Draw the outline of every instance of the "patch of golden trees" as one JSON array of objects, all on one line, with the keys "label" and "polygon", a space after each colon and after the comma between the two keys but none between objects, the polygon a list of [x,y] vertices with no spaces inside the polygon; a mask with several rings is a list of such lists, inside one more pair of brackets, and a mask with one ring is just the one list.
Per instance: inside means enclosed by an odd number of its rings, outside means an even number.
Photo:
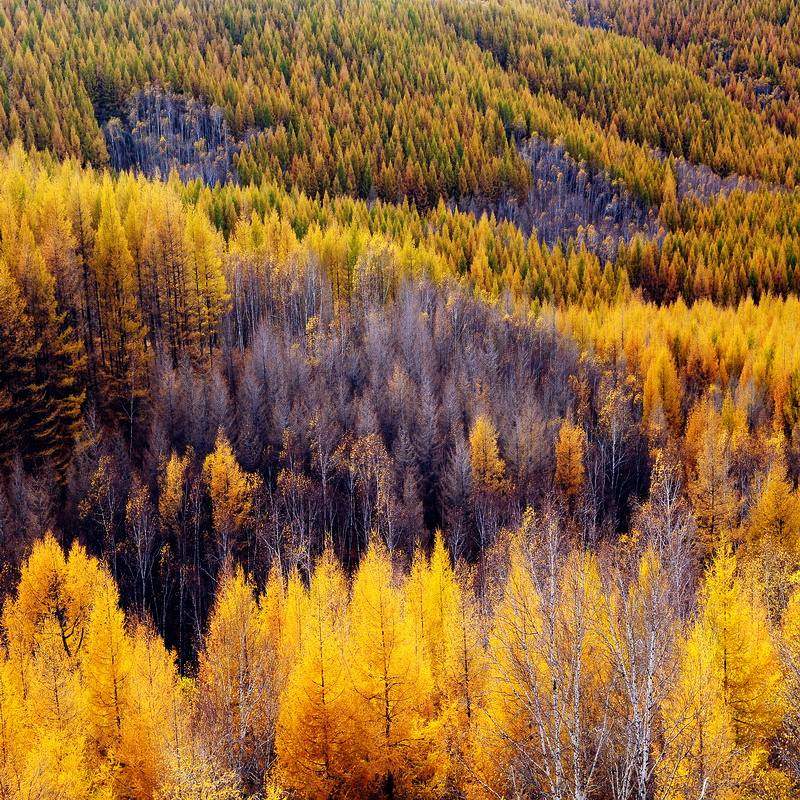
[{"label": "patch of golden trees", "polygon": [[[749,567],[750,543],[733,553],[728,542],[711,549],[694,609],[686,597],[672,541],[624,539],[613,552],[598,554],[568,545],[555,516],[526,512],[520,529],[505,534],[495,548],[495,575],[479,598],[470,569],[454,565],[440,535],[429,554],[418,551],[407,571],[399,567],[379,540],[373,540],[351,579],[329,553],[322,554],[306,579],[274,569],[260,592],[237,567],[221,576],[194,679],[184,677],[146,620],[123,614],[110,572],[76,544],[66,553],[50,535],[36,544],[3,611],[4,644],[0,664],[0,789],[7,798],[142,798],[226,800],[248,790],[306,798],[367,797],[515,797],[532,792],[551,797],[586,795],[598,787],[616,785],[629,797],[789,797],[791,779],[776,766],[774,741],[797,712],[797,589],[776,609],[769,608],[763,583]],[[785,520],[778,477],[770,476],[748,527],[756,536],[773,536],[773,525],[791,525],[793,541],[799,536],[797,499]],[[654,479],[653,504],[663,486]]]}]

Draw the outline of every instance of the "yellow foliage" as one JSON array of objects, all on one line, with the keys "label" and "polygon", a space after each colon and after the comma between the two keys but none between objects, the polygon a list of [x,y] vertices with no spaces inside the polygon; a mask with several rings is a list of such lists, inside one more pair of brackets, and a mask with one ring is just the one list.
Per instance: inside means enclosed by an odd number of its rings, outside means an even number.
[{"label": "yellow foliage", "polygon": [[469,438],[470,454],[470,460],[474,485],[480,491],[491,492],[502,491],[505,485],[505,463],[499,453],[496,430],[490,419],[484,415],[479,415],[475,420],[471,429]]},{"label": "yellow foliage", "polygon": [[214,451],[206,457],[203,467],[203,474],[211,497],[213,524],[219,539],[220,553],[223,560],[229,556],[237,534],[250,523],[255,507],[256,496],[261,486],[261,480],[258,475],[246,472],[240,467],[227,438],[220,428],[217,435]]},{"label": "yellow foliage", "polygon": [[36,544],[23,569],[17,593],[6,604],[2,621],[7,647],[0,666],[0,785],[8,798],[22,797],[151,800],[169,760],[182,747],[188,732],[188,710],[182,700],[173,659],[152,631],[140,625],[131,636],[119,604],[118,592],[111,576],[77,544],[66,557],[51,535]]},{"label": "yellow foliage", "polygon": [[389,554],[374,540],[363,558],[355,578],[348,613],[348,659],[351,681],[349,702],[352,706],[356,735],[364,750],[362,765],[364,785],[359,788],[362,795],[375,790],[399,793],[409,791],[425,796],[435,794],[443,777],[444,767],[436,746],[436,726],[434,718],[434,686],[427,658],[416,650],[413,619],[405,605],[402,592],[394,581]]},{"label": "yellow foliage", "polygon": [[572,423],[569,419],[565,419],[561,425],[555,447],[556,468],[555,475],[556,485],[567,500],[572,504],[582,491],[585,480],[584,454],[586,443],[585,433],[581,427]]},{"label": "yellow foliage", "polygon": [[278,758],[277,772],[282,784],[297,791],[310,800],[347,795],[348,787],[363,785],[363,778],[359,773],[361,741],[355,733],[349,691],[349,670],[345,661],[343,624],[347,600],[347,589],[341,569],[330,555],[326,553],[316,566],[309,591],[305,624],[307,634],[300,649],[300,654],[289,675],[288,683],[281,696],[276,743]]},{"label": "yellow foliage", "polygon": [[662,345],[649,355],[650,362],[645,375],[643,390],[643,424],[646,430],[654,435],[666,430],[678,431],[681,423],[681,408],[682,390],[676,367],[668,349]]},{"label": "yellow foliage", "polygon": [[257,604],[253,587],[239,568],[224,575],[219,586],[199,662],[198,679],[198,700],[204,736],[212,751],[224,760],[227,768],[251,785],[260,785],[272,746],[277,709],[277,699],[274,681],[278,656]]}]

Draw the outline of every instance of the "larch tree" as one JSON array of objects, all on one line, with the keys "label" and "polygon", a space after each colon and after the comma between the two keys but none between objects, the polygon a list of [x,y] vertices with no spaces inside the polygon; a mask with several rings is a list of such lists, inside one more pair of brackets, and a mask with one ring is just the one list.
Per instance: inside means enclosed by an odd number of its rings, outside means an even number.
[{"label": "larch tree", "polygon": [[205,216],[197,209],[193,209],[187,215],[185,228],[186,250],[186,267],[191,288],[191,314],[198,353],[201,358],[210,357],[214,346],[219,323],[227,307],[229,299],[223,267],[222,255],[223,247],[220,235],[213,229]]},{"label": "larch tree", "polygon": [[213,524],[217,536],[218,554],[221,563],[236,552],[239,544],[238,537],[252,522],[261,481],[258,475],[244,471],[239,465],[230,443],[221,428],[216,438],[214,451],[207,456],[203,465],[203,475],[211,500]]},{"label": "larch tree", "polygon": [[0,454],[8,460],[16,450],[23,450],[27,445],[22,433],[31,427],[37,408],[41,408],[44,401],[42,388],[36,381],[36,361],[40,348],[18,284],[4,261],[0,257],[0,349],[4,355],[0,362]]},{"label": "larch tree", "polygon": [[133,258],[130,252],[113,187],[109,179],[103,186],[100,213],[92,257],[92,265],[98,310],[99,340],[93,347],[93,351],[99,351],[101,365],[107,382],[103,389],[103,400],[117,401],[130,423],[138,408],[138,403],[143,398],[145,387],[143,326],[136,306]]},{"label": "larch tree", "polygon": [[719,661],[714,657],[713,635],[706,625],[699,623],[692,626],[680,643],[680,669],[675,685],[660,706],[666,729],[675,732],[665,743],[664,753],[656,777],[659,795],[670,800],[688,800],[700,797],[736,797],[743,777],[737,757],[736,741],[730,709],[721,702],[723,682]]},{"label": "larch tree", "polygon": [[33,327],[33,333],[38,346],[35,383],[41,387],[41,403],[31,408],[34,423],[30,432],[38,457],[50,459],[62,477],[71,455],[71,450],[78,432],[84,393],[80,387],[80,374],[83,364],[82,346],[75,338],[64,313],[59,310],[56,298],[56,282],[34,238],[27,214],[22,214],[17,231],[6,240],[5,257],[24,295],[26,309]]},{"label": "larch tree", "polygon": [[414,647],[413,621],[403,604],[403,594],[395,582],[388,552],[373,540],[362,560],[354,581],[348,616],[348,661],[350,674],[349,699],[354,717],[356,736],[364,746],[362,787],[352,787],[356,793],[377,792],[389,800],[409,792],[429,792],[442,779],[442,765],[437,755],[433,699],[433,683],[427,658]]},{"label": "larch tree", "polygon": [[668,743],[665,758],[660,768],[662,785],[670,785],[669,797],[695,797],[699,794],[737,796],[756,780],[768,781],[772,779],[765,743],[777,733],[785,708],[785,684],[783,670],[759,589],[738,576],[736,558],[724,548],[717,553],[708,569],[701,594],[699,613],[680,645],[680,670],[675,686],[662,704],[666,724],[676,733]]},{"label": "larch tree", "polygon": [[442,727],[441,739],[447,745],[442,757],[448,771],[448,782],[460,785],[466,773],[466,760],[478,716],[482,707],[486,685],[487,665],[482,642],[483,636],[476,599],[471,586],[467,585],[468,569],[458,576],[451,563],[450,556],[441,533],[437,531],[430,557],[418,551],[409,576],[404,585],[405,606],[413,620],[417,651],[429,659],[434,686],[434,705]]},{"label": "larch tree", "polygon": [[736,574],[737,561],[734,556],[723,551],[718,553],[707,571],[701,597],[700,617],[711,633],[714,645],[714,656],[721,670],[723,694],[722,701],[730,711],[737,742],[749,745],[765,741],[775,732],[784,708],[782,671],[766,609],[758,586]]},{"label": "larch tree", "polygon": [[486,415],[480,414],[475,420],[469,433],[469,455],[472,480],[471,484],[472,506],[478,531],[478,546],[481,552],[491,543],[498,526],[498,506],[509,487],[505,462],[500,455],[497,430],[491,420]]},{"label": "larch tree", "polygon": [[131,646],[131,667],[128,679],[129,700],[131,717],[124,729],[123,749],[126,754],[126,765],[131,774],[130,791],[137,800],[150,800],[161,786],[164,775],[175,761],[185,756],[191,747],[188,698],[182,689],[173,654],[167,650],[161,638],[149,623],[138,622],[130,636]]},{"label": "larch tree", "polygon": [[222,575],[199,660],[198,677],[198,711],[204,737],[226,766],[247,786],[256,787],[261,785],[272,756],[277,707],[274,679],[278,655],[266,629],[255,598],[253,586],[239,568]]},{"label": "larch tree", "polygon": [[354,731],[349,690],[349,670],[345,660],[346,633],[343,629],[348,599],[347,583],[340,567],[327,552],[316,565],[308,593],[306,635],[281,697],[276,739],[277,771],[282,784],[297,791],[310,800],[324,800],[331,797],[346,796],[353,786],[363,785],[363,778],[359,773],[362,757],[359,751],[362,745]]},{"label": "larch tree", "polygon": [[586,436],[584,430],[569,419],[565,419],[560,428],[555,446],[556,467],[555,472],[555,483],[561,494],[565,499],[570,509],[574,509],[577,500],[583,490],[586,478],[585,461]]},{"label": "larch tree", "polygon": [[131,763],[129,748],[137,749],[138,744],[127,736],[134,713],[131,702],[132,647],[125,628],[124,614],[119,607],[119,594],[110,575],[104,574],[97,587],[87,625],[86,642],[81,659],[87,695],[89,738],[92,760],[101,777],[101,782],[117,797],[128,795],[137,779],[135,763]]},{"label": "larch tree", "polygon": [[679,430],[681,418],[682,386],[673,359],[668,349],[662,346],[649,356],[649,364],[644,381],[642,400],[643,405],[642,423],[649,435],[655,439],[668,432],[674,432]]},{"label": "larch tree", "polygon": [[[470,779],[467,786],[468,797],[506,796],[518,787],[525,792],[535,790],[542,785],[538,778],[536,765],[542,748],[540,733],[546,733],[545,729],[537,730],[536,720],[544,720],[546,699],[541,687],[548,683],[547,663],[542,653],[543,617],[542,599],[536,584],[526,544],[518,537],[511,542],[507,575],[502,597],[494,611],[488,645],[488,664],[485,707],[479,711],[468,760]],[[556,705],[560,700],[555,693],[552,699]],[[555,648],[555,631],[550,642]],[[559,786],[559,778],[552,776]]]},{"label": "larch tree", "polygon": [[729,539],[731,527],[734,524],[738,507],[738,500],[735,489],[730,478],[729,440],[718,424],[712,419],[701,437],[696,466],[688,491],[694,513],[699,534],[699,544],[706,555]]},{"label": "larch tree", "polygon": [[749,542],[762,543],[766,546],[778,549],[795,556],[800,552],[800,500],[789,482],[785,462],[780,458],[766,474],[761,491],[750,513],[747,521],[745,534]]}]

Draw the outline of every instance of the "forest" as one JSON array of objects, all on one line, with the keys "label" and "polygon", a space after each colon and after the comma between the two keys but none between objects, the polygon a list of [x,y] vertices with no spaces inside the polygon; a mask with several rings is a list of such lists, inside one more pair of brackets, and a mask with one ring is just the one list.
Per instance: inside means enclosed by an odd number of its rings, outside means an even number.
[{"label": "forest", "polygon": [[0,800],[789,800],[800,795],[800,19],[794,2],[671,0],[0,0]]}]

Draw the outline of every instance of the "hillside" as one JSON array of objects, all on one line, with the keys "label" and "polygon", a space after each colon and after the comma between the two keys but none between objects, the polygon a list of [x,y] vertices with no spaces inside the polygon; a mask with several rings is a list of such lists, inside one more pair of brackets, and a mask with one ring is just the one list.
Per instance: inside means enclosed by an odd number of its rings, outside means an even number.
[{"label": "hillside", "polygon": [[800,217],[796,8],[788,2],[669,0],[0,0],[0,796],[1,800],[787,800],[800,793]]}]

